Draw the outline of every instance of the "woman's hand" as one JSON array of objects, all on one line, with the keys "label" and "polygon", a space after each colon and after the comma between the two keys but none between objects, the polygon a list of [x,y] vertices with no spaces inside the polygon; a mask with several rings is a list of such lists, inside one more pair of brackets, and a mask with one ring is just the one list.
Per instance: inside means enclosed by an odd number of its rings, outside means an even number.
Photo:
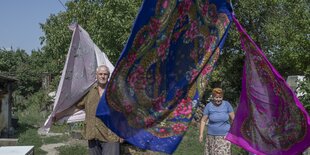
[{"label": "woman's hand", "polygon": [[205,125],[208,119],[208,116],[206,115],[204,115],[201,120],[200,124],[199,133],[199,142],[202,143],[203,142],[203,138]]},{"label": "woman's hand", "polygon": [[203,141],[203,135],[199,135],[199,142],[202,143]]}]

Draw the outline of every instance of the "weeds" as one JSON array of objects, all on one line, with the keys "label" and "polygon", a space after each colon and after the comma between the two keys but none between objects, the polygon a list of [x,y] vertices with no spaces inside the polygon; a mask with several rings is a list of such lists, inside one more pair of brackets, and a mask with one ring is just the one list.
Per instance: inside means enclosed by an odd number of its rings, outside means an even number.
[{"label": "weeds", "polygon": [[56,149],[58,150],[60,155],[87,155],[88,153],[87,147],[82,145],[74,145],[70,146],[66,145],[67,146],[62,146]]}]

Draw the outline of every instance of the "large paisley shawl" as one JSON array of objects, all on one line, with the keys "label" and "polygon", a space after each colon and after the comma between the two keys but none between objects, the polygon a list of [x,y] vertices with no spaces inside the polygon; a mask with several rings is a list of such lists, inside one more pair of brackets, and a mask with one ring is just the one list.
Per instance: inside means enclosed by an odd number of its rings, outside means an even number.
[{"label": "large paisley shawl", "polygon": [[105,93],[97,109],[97,116],[103,120],[108,127],[121,137],[140,148],[169,153],[173,153],[186,131],[201,97],[208,83],[208,79],[219,56],[222,44],[224,43],[231,20],[231,14],[230,2],[223,0],[212,1],[204,0],[145,0],[133,27],[131,35],[125,48],[117,64]]},{"label": "large paisley shawl", "polygon": [[234,18],[236,24],[241,37],[243,49],[246,53],[246,57],[244,65],[241,99],[236,113],[236,117],[231,129],[226,138],[236,144],[256,154],[268,154],[272,155],[293,154],[299,153],[306,149],[310,144],[310,123],[309,116],[296,96],[285,82],[278,72],[274,69],[262,52],[253,41],[246,33],[237,20]]}]

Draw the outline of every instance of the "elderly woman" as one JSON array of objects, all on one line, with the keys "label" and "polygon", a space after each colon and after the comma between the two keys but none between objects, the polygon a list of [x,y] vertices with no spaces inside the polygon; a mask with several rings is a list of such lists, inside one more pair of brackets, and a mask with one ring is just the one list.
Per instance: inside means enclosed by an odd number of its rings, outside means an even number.
[{"label": "elderly woman", "polygon": [[204,111],[200,126],[200,132],[199,141],[203,143],[203,134],[206,123],[208,120],[208,130],[206,139],[205,150],[205,155],[230,155],[231,153],[231,146],[230,142],[224,139],[230,128],[230,124],[229,117],[231,120],[231,122],[234,118],[234,114],[233,109],[231,105],[228,101],[223,100],[223,90],[220,88],[214,88],[212,92],[212,101],[206,105]]}]

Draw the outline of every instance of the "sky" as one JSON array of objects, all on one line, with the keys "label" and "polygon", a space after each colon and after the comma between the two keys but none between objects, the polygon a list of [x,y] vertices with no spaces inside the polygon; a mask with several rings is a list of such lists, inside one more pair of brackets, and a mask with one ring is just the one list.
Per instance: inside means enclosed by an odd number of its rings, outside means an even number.
[{"label": "sky", "polygon": [[11,46],[15,51],[17,48],[24,49],[29,55],[33,49],[40,49],[41,47],[39,38],[44,35],[40,27],[39,23],[45,23],[46,19],[52,14],[56,14],[60,12],[64,12],[66,10],[59,1],[61,1],[64,5],[67,0],[0,0],[0,48],[11,49]]}]

